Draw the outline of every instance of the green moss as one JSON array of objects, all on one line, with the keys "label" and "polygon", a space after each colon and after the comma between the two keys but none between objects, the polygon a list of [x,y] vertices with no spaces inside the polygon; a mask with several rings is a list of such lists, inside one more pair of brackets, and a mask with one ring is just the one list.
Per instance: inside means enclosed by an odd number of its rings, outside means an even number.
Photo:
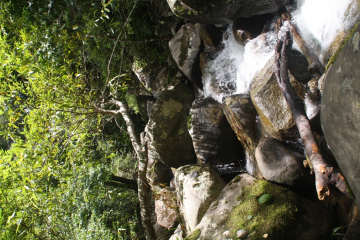
[{"label": "green moss", "polygon": [[189,114],[187,120],[187,126],[190,131],[191,128],[191,114]]},{"label": "green moss", "polygon": [[[238,230],[243,229],[249,233],[253,233],[251,238],[252,240],[263,239],[263,235],[267,233],[269,235],[268,240],[273,239],[281,239],[285,232],[291,230],[291,221],[295,221],[295,216],[299,210],[298,209],[297,201],[294,194],[287,195],[288,190],[263,180],[256,180],[252,186],[244,187],[242,196],[237,198],[237,200],[242,202],[232,210],[228,220],[226,223],[226,229],[231,229],[230,237],[235,238]],[[262,204],[258,203],[258,198],[265,194],[269,194],[272,196],[272,200]],[[250,220],[246,217],[250,215],[253,216]],[[249,196],[255,196],[253,197],[247,197]]]},{"label": "green moss", "polygon": [[191,234],[187,236],[184,240],[196,240],[200,237],[201,231],[199,229],[195,229],[197,230],[194,230]]},{"label": "green moss", "polygon": [[231,184],[234,183],[239,182],[241,179],[241,175],[240,177],[239,175],[235,177],[231,182]]},{"label": "green moss", "polygon": [[357,23],[348,34],[344,39],[340,45],[337,50],[331,57],[329,60],[328,64],[326,65],[325,72],[327,71],[330,66],[334,63],[339,55],[343,49],[345,45],[350,39],[353,35],[359,24],[360,23]]}]

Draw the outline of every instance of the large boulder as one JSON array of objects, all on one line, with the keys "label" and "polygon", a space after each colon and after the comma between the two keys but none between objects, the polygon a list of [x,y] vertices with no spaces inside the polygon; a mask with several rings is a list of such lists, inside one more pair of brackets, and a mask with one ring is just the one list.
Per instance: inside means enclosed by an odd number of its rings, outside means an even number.
[{"label": "large boulder", "polygon": [[243,94],[234,95],[227,97],[222,105],[222,107],[226,117],[237,137],[240,141],[245,150],[247,159],[246,168],[249,173],[253,175],[258,175],[258,169],[256,164],[255,155],[255,150],[258,142],[257,137],[257,124],[256,119],[257,113],[255,108],[251,100],[249,95]]},{"label": "large boulder", "polygon": [[157,62],[152,62],[143,67],[141,67],[134,65],[132,66],[132,70],[135,74],[139,80],[146,89],[148,93],[144,92],[144,93],[140,92],[139,94],[144,95],[148,95],[149,93],[153,95],[158,96],[161,91],[166,90],[166,88],[169,83],[169,76],[171,80],[172,76],[174,76],[176,72],[169,65],[167,66],[159,66]]},{"label": "large boulder", "polygon": [[301,240],[305,239],[310,240],[329,239],[333,228],[334,217],[324,208],[294,193],[287,189],[274,184],[265,180],[257,179],[247,174],[242,174],[238,176],[225,187],[217,199],[213,202],[200,222],[189,236],[184,239],[212,239],[216,240],[231,239],[267,239],[271,240],[288,239]]},{"label": "large boulder", "polygon": [[187,121],[191,104],[194,99],[192,90],[179,80],[175,86],[171,86],[166,90],[161,92],[151,111],[150,118],[145,130],[149,139],[148,150],[148,154],[149,162],[153,162],[153,165],[157,160],[170,167],[178,167],[196,162],[196,158],[192,143],[192,140],[189,134],[187,126]]},{"label": "large boulder", "polygon": [[155,198],[155,211],[157,218],[157,223],[162,226],[168,229],[170,229],[174,227],[178,220],[178,216],[176,198],[176,194],[174,190],[174,189],[169,188],[165,188],[160,190],[160,192],[156,193]]},{"label": "large boulder", "polygon": [[192,138],[196,155],[199,163],[214,165],[221,175],[227,173],[226,171],[238,172],[235,176],[241,171],[240,161],[244,159],[244,151],[240,143],[228,122],[223,111],[221,104],[210,98],[206,98],[206,99],[199,101],[193,105],[190,111],[190,115],[191,119],[190,124],[190,134]]},{"label": "large boulder", "polygon": [[267,180],[283,184],[292,185],[299,181],[304,174],[305,169],[303,165],[303,161],[305,157],[298,153],[284,146],[279,140],[271,138],[264,138],[260,140],[256,150],[255,154],[257,162],[261,175]]},{"label": "large boulder", "polygon": [[172,55],[180,71],[190,80],[195,84],[200,87],[202,87],[200,70],[199,63],[199,52],[201,43],[200,30],[200,24],[195,24],[187,23],[181,27],[173,38],[169,42],[169,47]]},{"label": "large boulder", "polygon": [[328,144],[348,182],[354,194],[357,206],[360,206],[360,163],[359,159],[360,139],[360,82],[358,79],[360,75],[360,28],[357,28],[355,32],[340,54],[335,62],[328,71],[324,82],[321,109],[321,124]]},{"label": "large boulder", "polygon": [[236,0],[230,1],[208,0],[207,1],[201,0],[167,0],[168,3],[172,11],[179,17],[187,19],[191,21],[196,22],[208,24],[219,24],[228,23],[242,17],[250,17],[254,15],[258,15],[262,14],[275,12],[282,6],[288,2],[285,0],[264,0],[260,1],[256,0]]},{"label": "large boulder", "polygon": [[[264,131],[271,136],[280,140],[286,139],[290,137],[297,137],[297,131],[295,121],[283,95],[277,83],[274,71],[274,58],[271,58],[264,68],[257,74],[251,87],[250,94],[253,103],[259,115],[262,126]],[[297,82],[290,72],[289,74],[290,82],[300,98],[304,99],[305,89],[303,85]]]},{"label": "large boulder", "polygon": [[213,167],[209,166],[192,165],[188,165],[177,169],[173,169],[174,173],[178,204],[187,232],[191,232],[201,220],[210,205],[219,195],[226,184]]}]

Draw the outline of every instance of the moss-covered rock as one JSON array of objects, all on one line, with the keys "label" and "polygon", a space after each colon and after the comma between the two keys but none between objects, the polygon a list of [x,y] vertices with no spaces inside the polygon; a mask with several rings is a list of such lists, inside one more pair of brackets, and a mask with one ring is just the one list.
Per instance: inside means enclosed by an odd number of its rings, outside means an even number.
[{"label": "moss-covered rock", "polygon": [[202,220],[194,230],[198,233],[200,231],[199,239],[224,239],[224,234],[229,239],[237,239],[240,232],[243,239],[259,240],[264,238],[274,240],[285,239],[304,240],[302,239],[313,240],[329,239],[331,232],[333,220],[333,216],[326,210],[319,206],[285,188],[279,186],[264,180],[257,179],[247,174],[241,174],[239,182],[238,179],[231,182],[225,187],[220,195],[209,208]]},{"label": "moss-covered rock", "polygon": [[149,140],[148,151],[149,163],[155,164],[157,160],[170,167],[178,167],[196,162],[196,158],[191,138],[187,128],[187,120],[191,104],[194,98],[192,90],[186,86],[183,82],[179,81],[173,86],[169,86],[167,90],[161,92],[151,111],[150,119],[146,127],[147,136]]}]

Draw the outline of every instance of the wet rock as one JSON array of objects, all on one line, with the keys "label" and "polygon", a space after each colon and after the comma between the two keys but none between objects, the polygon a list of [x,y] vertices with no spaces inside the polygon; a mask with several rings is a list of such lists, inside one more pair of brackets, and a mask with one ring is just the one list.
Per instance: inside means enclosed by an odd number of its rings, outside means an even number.
[{"label": "wet rock", "polygon": [[177,207],[176,202],[176,196],[175,189],[168,188],[164,188],[158,193],[156,193],[155,208],[155,212],[157,216],[157,223],[162,226],[168,229],[169,229],[173,228],[176,224],[178,219]]},{"label": "wet rock", "polygon": [[[208,239],[221,240],[225,238],[221,234],[229,230],[229,239],[237,239],[238,233],[244,240],[246,236],[250,239],[264,239],[264,235],[268,239],[276,240],[281,239],[307,239],[312,240],[325,239],[329,239],[333,226],[334,216],[330,214],[327,210],[316,204],[294,193],[287,189],[274,184],[265,180],[257,179],[247,174],[242,174],[238,176],[225,187],[217,199],[213,202],[200,222],[189,236],[196,236],[196,239]],[[260,198],[269,200],[261,203]]]},{"label": "wet rock", "polygon": [[284,146],[281,142],[276,139],[270,138],[264,138],[260,140],[260,141],[256,149],[255,155],[259,169],[263,177],[267,180],[275,182],[289,185],[293,185],[301,179],[304,174],[305,169],[303,165],[303,161],[305,157],[298,153]]},{"label": "wet rock", "polygon": [[266,31],[266,28],[268,23],[272,22],[273,18],[274,18],[275,14],[271,13],[270,14],[254,15],[256,16],[240,18],[236,20],[233,24],[233,31],[235,38],[239,43],[244,44],[246,40],[255,38],[259,35],[264,31],[264,27]]},{"label": "wet rock", "polygon": [[209,166],[192,165],[188,165],[177,169],[173,169],[174,173],[178,204],[182,217],[185,223],[186,231],[188,232],[192,231],[202,218],[210,205],[219,195],[223,188],[226,184],[213,167]]},{"label": "wet rock", "polygon": [[241,165],[238,163],[244,159],[244,151],[241,145],[226,119],[225,115],[223,112],[221,104],[209,97],[194,104],[190,111],[191,122],[190,123],[190,134],[192,138],[196,155],[199,163],[204,164],[209,164],[215,166],[221,175],[226,173],[226,171],[241,173]]},{"label": "wet rock", "polygon": [[321,101],[321,94],[319,89],[318,88],[318,81],[315,77],[307,83],[305,97],[304,102],[306,115],[310,121],[311,126],[312,130],[318,133],[319,134],[323,135],[321,127],[320,119]]},{"label": "wet rock", "polygon": [[284,0],[265,0],[261,1],[255,0],[244,0],[224,1],[210,0],[206,1],[200,0],[167,0],[168,3],[172,11],[179,17],[187,19],[191,21],[196,22],[207,24],[217,24],[228,23],[242,17],[250,17],[254,15],[258,15],[275,12],[280,8],[278,7],[284,6],[284,4],[288,2]]},{"label": "wet rock", "polygon": [[200,70],[199,65],[199,58],[198,54],[200,49],[201,40],[200,33],[200,24],[195,24],[187,23],[181,27],[174,37],[169,41],[169,47],[172,55],[180,71],[190,80],[195,84],[200,87],[202,87]]},{"label": "wet rock", "polygon": [[194,99],[192,90],[183,83],[179,81],[176,85],[170,87],[166,90],[161,92],[152,109],[149,121],[145,129],[147,133],[149,141],[148,146],[148,157],[150,162],[154,162],[159,161],[170,167],[178,167],[196,162],[196,158],[193,147],[191,138],[188,131],[187,125],[187,121],[191,104]]},{"label": "wet rock", "polygon": [[221,30],[213,25],[203,24],[202,23],[200,30],[200,34],[206,48],[207,47],[213,47],[215,48],[221,43],[223,34]]},{"label": "wet rock", "polygon": [[[290,109],[287,105],[286,101],[277,83],[274,71],[274,59],[272,58],[261,71],[257,74],[251,87],[250,94],[253,103],[259,115],[262,126],[264,131],[271,136],[280,140],[286,139],[290,137],[297,137],[298,135],[295,122]],[[291,74],[289,74],[290,82],[292,86],[301,99],[304,99],[305,90],[304,86],[297,82]]]},{"label": "wet rock", "polygon": [[290,72],[298,82],[305,84],[312,78],[311,75],[308,70],[308,66],[309,66],[308,62],[306,58],[300,51],[293,49],[290,51],[288,63],[288,68]]},{"label": "wet rock", "polygon": [[360,205],[360,163],[359,161],[360,137],[359,131],[360,127],[360,81],[357,80],[360,75],[360,54],[359,50],[360,38],[360,28],[357,28],[354,34],[347,43],[335,62],[328,71],[323,88],[321,111],[321,122],[325,137],[332,153],[333,153],[355,196],[356,203],[359,208]]},{"label": "wet rock", "polygon": [[249,95],[242,94],[238,95],[234,95],[227,97],[222,105],[224,112],[226,117],[237,137],[240,141],[246,152],[247,161],[246,168],[249,173],[253,175],[260,176],[258,170],[256,163],[255,156],[255,151],[258,140],[257,139],[257,126],[256,119],[257,113]]}]

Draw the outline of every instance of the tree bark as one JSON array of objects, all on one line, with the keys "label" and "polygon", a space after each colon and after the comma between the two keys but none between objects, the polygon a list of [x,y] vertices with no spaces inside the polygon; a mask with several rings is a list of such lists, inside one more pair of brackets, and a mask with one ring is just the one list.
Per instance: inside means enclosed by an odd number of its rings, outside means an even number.
[{"label": "tree bark", "polygon": [[134,180],[125,178],[112,175],[110,179],[111,180],[104,183],[107,186],[119,187],[133,190],[136,192],[138,192],[138,186],[136,181]]},{"label": "tree bark", "polygon": [[290,32],[285,28],[281,28],[278,34],[278,39],[275,51],[275,73],[278,84],[283,94],[295,120],[303,143],[304,144],[306,156],[310,160],[315,177],[315,181],[318,197],[321,201],[330,195],[330,185],[333,185],[346,195],[350,197],[346,185],[345,180],[341,173],[336,170],[331,166],[327,164],[321,154],[317,143],[312,132],[309,121],[304,110],[304,105],[302,101],[291,86],[288,75],[288,58],[292,43],[290,41]]},{"label": "tree bark", "polygon": [[151,222],[150,205],[150,200],[148,194],[149,187],[148,187],[146,179],[147,164],[148,160],[147,155],[147,143],[145,140],[142,145],[136,133],[134,126],[129,114],[126,106],[121,101],[113,100],[109,103],[115,105],[120,109],[116,110],[107,110],[96,107],[96,110],[101,113],[108,113],[118,115],[116,114],[121,114],[126,124],[127,128],[127,132],[130,138],[139,162],[138,173],[138,197],[141,213],[142,224],[144,229],[146,240],[156,240],[155,230]]}]

